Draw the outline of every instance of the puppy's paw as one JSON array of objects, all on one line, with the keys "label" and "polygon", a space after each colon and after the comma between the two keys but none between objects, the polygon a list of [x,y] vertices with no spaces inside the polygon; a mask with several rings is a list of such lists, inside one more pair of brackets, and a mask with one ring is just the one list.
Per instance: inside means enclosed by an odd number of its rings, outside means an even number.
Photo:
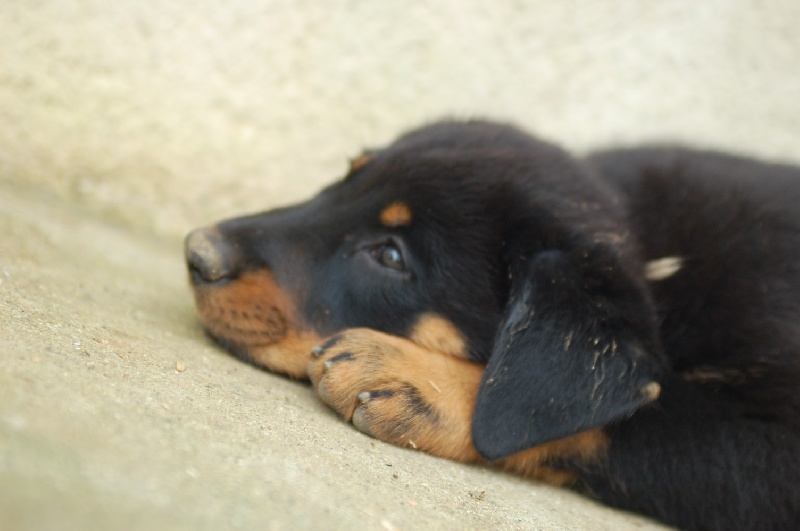
[{"label": "puppy's paw", "polygon": [[312,383],[321,399],[362,432],[384,441],[425,451],[432,454],[461,461],[471,461],[477,458],[470,436],[471,416],[483,368],[467,361],[425,349],[408,340],[368,329],[351,329],[335,336],[314,350],[308,369]]}]

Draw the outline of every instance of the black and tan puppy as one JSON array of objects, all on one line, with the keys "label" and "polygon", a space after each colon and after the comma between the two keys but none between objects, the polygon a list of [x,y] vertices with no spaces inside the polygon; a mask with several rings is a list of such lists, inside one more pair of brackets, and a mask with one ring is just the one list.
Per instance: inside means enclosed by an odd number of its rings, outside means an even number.
[{"label": "black and tan puppy", "polygon": [[370,151],[353,161],[348,175],[306,203],[225,222],[192,232],[186,239],[187,258],[199,314],[208,333],[235,354],[259,366],[297,378],[309,378],[323,400],[362,431],[382,440],[464,462],[486,461],[550,483],[572,486],[610,505],[643,513],[679,527],[706,529],[792,529],[800,520],[800,169],[690,150],[646,148],[603,152],[581,160],[510,127],[483,122],[447,123],[412,131],[387,148]]}]

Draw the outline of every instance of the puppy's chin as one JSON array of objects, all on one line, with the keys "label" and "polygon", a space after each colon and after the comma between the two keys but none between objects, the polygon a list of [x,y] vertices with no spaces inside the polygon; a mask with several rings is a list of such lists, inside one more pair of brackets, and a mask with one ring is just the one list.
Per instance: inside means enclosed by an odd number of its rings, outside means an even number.
[{"label": "puppy's chin", "polygon": [[299,331],[288,332],[281,340],[271,344],[247,344],[216,335],[207,330],[207,334],[217,343],[234,356],[249,363],[272,372],[285,375],[295,379],[308,379],[307,367],[313,347],[323,342],[322,338],[311,332]]}]

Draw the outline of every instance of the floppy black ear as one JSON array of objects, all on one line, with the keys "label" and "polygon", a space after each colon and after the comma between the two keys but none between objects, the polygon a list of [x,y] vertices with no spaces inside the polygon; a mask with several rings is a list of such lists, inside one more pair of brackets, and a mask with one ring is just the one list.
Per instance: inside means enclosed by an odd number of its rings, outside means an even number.
[{"label": "floppy black ear", "polygon": [[619,259],[610,248],[596,247],[588,250],[569,252],[555,250],[541,251],[519,262],[513,270],[509,303],[478,392],[472,426],[473,440],[478,453],[490,460],[499,459],[540,444],[603,425],[630,414],[645,404],[656,399],[660,388],[654,380],[659,368],[653,313],[643,288],[620,266]]}]

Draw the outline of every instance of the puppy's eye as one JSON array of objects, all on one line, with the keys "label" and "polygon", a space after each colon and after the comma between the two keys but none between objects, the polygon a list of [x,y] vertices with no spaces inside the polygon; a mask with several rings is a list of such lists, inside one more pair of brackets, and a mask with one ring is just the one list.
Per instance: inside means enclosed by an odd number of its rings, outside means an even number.
[{"label": "puppy's eye", "polygon": [[401,251],[394,245],[389,243],[387,244],[383,244],[373,249],[371,252],[372,257],[380,264],[386,268],[401,272],[405,271],[406,269],[405,263]]}]

